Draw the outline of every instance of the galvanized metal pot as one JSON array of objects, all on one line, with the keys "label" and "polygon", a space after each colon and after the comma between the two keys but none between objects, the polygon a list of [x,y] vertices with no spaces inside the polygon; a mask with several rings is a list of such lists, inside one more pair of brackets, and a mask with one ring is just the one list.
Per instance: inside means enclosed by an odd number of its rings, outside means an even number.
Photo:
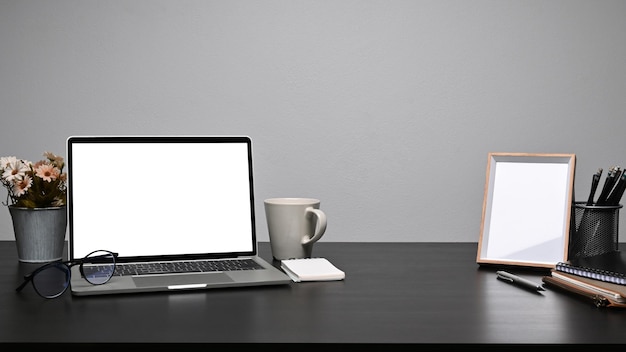
[{"label": "galvanized metal pot", "polygon": [[8,206],[12,218],[19,261],[23,262],[38,263],[48,262],[62,259],[65,243],[65,239],[67,224],[67,217],[66,206],[59,207],[37,208],[32,208]]}]

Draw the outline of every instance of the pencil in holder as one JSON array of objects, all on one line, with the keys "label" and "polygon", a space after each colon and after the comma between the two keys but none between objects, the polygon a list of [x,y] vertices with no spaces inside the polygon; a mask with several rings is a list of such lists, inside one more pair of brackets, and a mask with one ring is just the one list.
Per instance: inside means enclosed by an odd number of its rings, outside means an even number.
[{"label": "pencil in holder", "polygon": [[569,259],[577,257],[586,257],[605,253],[618,250],[619,238],[619,210],[623,205],[606,206],[586,205],[586,202],[574,202],[573,221],[570,232],[569,249],[568,251]]}]

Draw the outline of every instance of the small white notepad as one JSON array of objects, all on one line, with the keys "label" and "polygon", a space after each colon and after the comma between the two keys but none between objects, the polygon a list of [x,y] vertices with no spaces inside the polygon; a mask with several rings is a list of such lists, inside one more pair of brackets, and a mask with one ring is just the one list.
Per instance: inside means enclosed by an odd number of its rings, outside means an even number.
[{"label": "small white notepad", "polygon": [[343,280],[345,277],[345,273],[337,268],[326,259],[324,258],[306,258],[302,259],[289,259],[281,261],[281,267],[285,272],[294,282],[309,281],[326,281]]}]

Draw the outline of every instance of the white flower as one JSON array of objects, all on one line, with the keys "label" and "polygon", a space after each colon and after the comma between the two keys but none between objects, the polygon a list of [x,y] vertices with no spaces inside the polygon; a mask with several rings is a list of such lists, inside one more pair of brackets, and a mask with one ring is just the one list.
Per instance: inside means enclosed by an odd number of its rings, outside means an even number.
[{"label": "white flower", "polygon": [[17,181],[14,185],[14,190],[15,196],[19,197],[26,193],[28,190],[32,185],[32,179],[29,175],[25,175],[23,179]]},{"label": "white flower", "polygon": [[17,180],[21,180],[26,174],[29,170],[28,162],[14,158],[8,156],[7,160],[2,160],[7,162],[2,175],[2,178],[10,182],[14,182]]},{"label": "white flower", "polygon": [[4,170],[5,169],[17,161],[17,158],[14,156],[10,156],[6,157],[0,157],[0,169]]}]

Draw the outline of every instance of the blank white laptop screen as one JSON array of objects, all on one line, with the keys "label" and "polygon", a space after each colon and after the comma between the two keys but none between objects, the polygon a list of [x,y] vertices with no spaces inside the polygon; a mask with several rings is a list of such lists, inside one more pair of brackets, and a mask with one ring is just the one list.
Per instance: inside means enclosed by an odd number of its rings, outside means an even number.
[{"label": "blank white laptop screen", "polygon": [[215,253],[254,253],[256,244],[254,229],[250,144],[241,141],[225,142],[186,142],[184,137],[174,141],[128,142],[93,142],[73,143],[71,147],[69,178],[71,190],[71,231],[70,238],[73,258],[80,258],[95,250],[102,249],[120,253],[120,257],[157,256]]}]

